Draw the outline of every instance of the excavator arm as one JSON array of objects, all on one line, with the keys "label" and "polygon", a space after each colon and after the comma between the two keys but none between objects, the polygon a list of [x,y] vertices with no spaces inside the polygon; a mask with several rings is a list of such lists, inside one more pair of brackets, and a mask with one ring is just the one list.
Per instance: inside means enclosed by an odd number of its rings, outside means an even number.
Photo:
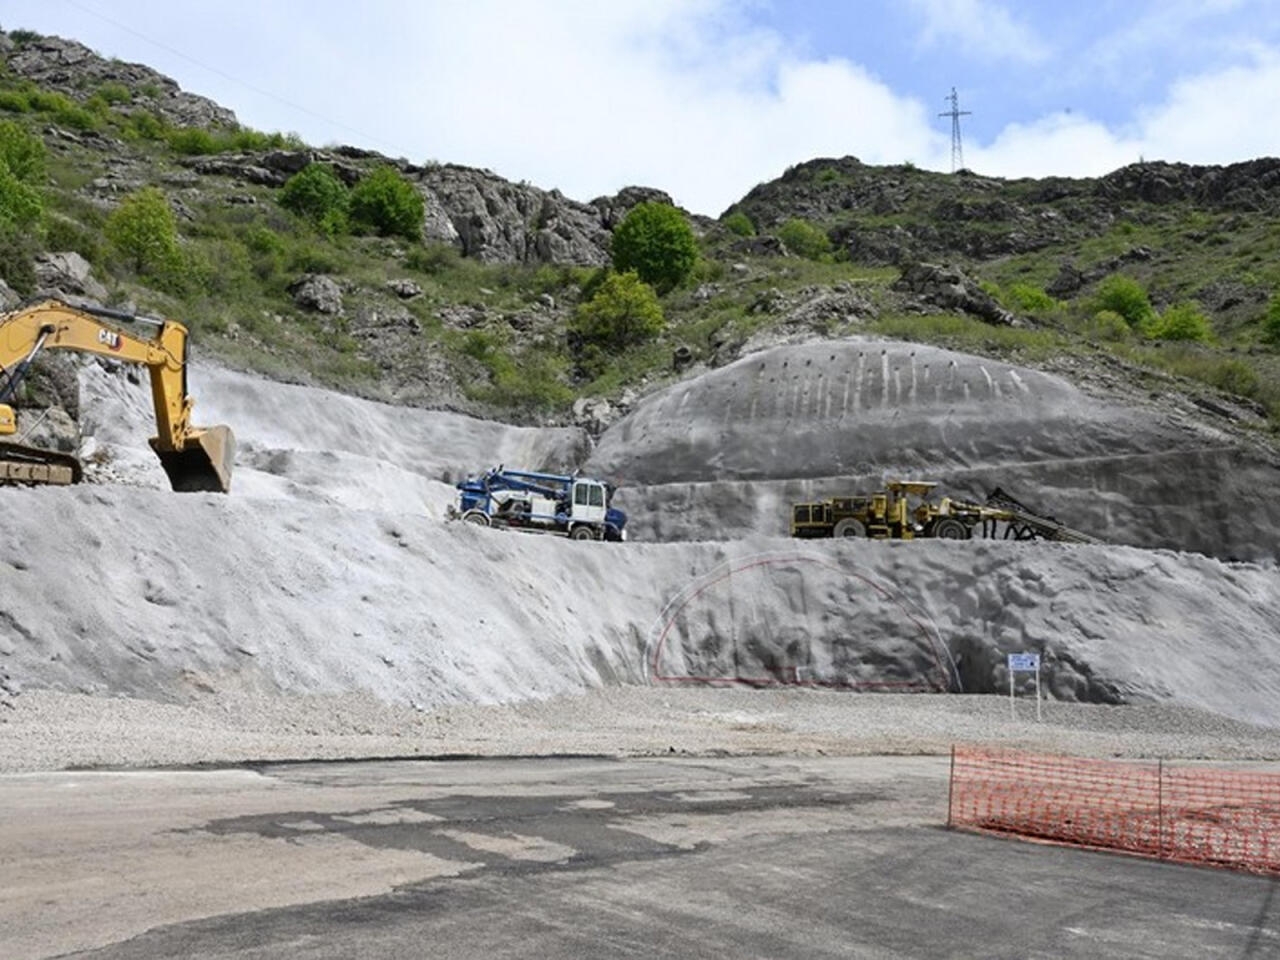
[{"label": "excavator arm", "polygon": [[[187,328],[174,321],[141,318],[101,308],[75,307],[57,300],[47,300],[0,316],[0,436],[15,433],[15,417],[9,404],[34,358],[44,350],[68,350],[102,355],[148,368],[158,434],[149,440],[176,491],[229,491],[235,438],[227,426],[193,427],[190,420],[194,402],[187,392]],[[121,321],[150,329],[154,334],[146,337],[120,326]]]}]

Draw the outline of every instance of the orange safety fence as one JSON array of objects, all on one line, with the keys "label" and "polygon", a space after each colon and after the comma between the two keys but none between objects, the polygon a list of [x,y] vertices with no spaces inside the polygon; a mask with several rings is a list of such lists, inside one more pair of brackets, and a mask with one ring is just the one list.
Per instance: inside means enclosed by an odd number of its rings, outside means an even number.
[{"label": "orange safety fence", "polygon": [[1190,766],[1172,767],[1163,761],[1129,762],[1044,755],[984,748],[953,747],[947,820],[950,827],[1012,834],[1059,843],[1114,850],[1180,862],[1210,865],[1268,874],[1280,874],[1280,774]]}]

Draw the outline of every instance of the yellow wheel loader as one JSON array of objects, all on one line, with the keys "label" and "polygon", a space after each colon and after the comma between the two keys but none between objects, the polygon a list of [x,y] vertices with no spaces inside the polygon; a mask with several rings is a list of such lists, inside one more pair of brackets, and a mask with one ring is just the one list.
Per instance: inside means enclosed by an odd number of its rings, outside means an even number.
[{"label": "yellow wheel loader", "polygon": [[44,350],[66,350],[91,353],[146,367],[149,372],[158,434],[149,440],[175,491],[229,492],[235,437],[227,426],[195,427],[189,422],[194,402],[187,392],[188,331],[181,323],[136,316],[102,308],[79,307],[52,299],[20,307],[0,317],[0,483],[67,484],[81,480],[81,464],[72,456],[4,440],[16,433],[16,417],[11,404],[33,360]]}]

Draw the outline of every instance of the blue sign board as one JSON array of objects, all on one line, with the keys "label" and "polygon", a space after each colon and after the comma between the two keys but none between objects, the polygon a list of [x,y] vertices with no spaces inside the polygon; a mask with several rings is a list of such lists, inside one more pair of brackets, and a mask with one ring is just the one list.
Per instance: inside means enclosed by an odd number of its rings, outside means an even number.
[{"label": "blue sign board", "polygon": [[1038,671],[1040,666],[1040,659],[1038,653],[1010,653],[1008,656],[1008,669],[1010,672],[1019,671]]}]

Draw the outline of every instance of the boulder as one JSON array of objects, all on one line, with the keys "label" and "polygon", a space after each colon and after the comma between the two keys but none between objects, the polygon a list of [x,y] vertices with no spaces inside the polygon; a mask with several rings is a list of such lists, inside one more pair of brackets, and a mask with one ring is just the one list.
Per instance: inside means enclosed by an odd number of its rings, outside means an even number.
[{"label": "boulder", "polygon": [[71,251],[38,254],[35,258],[34,265],[37,281],[40,291],[52,294],[69,294],[82,295],[97,301],[105,301],[109,295],[107,289],[92,276],[92,267],[79,253]]},{"label": "boulder", "polygon": [[893,284],[895,290],[912,293],[924,301],[944,309],[964,311],[991,323],[1001,325],[1013,325],[1016,320],[1013,314],[1003,308],[973,280],[955,268],[931,263],[914,263],[903,267],[901,278]]},{"label": "boulder", "polygon": [[300,307],[327,315],[341,315],[343,311],[343,302],[341,289],[336,282],[327,276],[311,274],[306,274],[290,285],[287,290]]}]

